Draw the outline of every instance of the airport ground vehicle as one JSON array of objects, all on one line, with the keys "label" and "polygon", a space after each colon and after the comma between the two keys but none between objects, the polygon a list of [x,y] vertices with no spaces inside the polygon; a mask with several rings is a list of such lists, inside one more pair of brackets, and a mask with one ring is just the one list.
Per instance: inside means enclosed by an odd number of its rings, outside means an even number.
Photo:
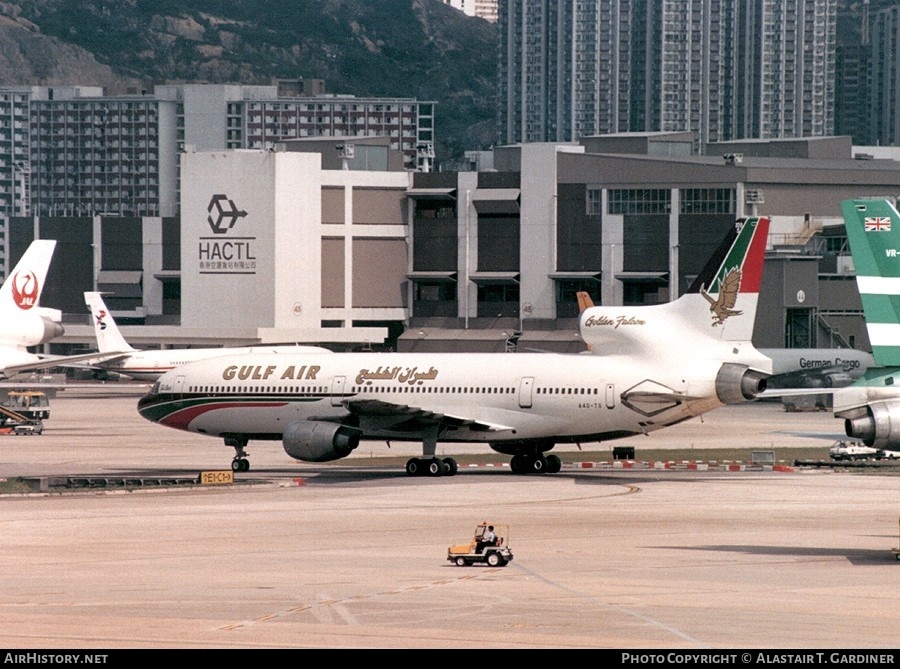
[{"label": "airport ground vehicle", "polygon": [[[514,558],[509,545],[509,525],[491,524],[484,522],[476,527],[472,540],[467,543],[448,547],[448,560],[459,566],[468,566],[478,563],[484,563],[495,568],[505,566]],[[495,533],[495,541],[486,541],[486,535],[490,529]]]},{"label": "airport ground vehicle", "polygon": [[892,549],[892,552],[899,561],[900,559],[900,547],[899,547]]},{"label": "airport ground vehicle", "polygon": [[41,419],[28,417],[4,406],[0,405],[0,435],[40,435],[43,430],[43,423]]},{"label": "airport ground vehicle", "polygon": [[830,457],[834,460],[852,460],[881,459],[884,453],[878,449],[866,446],[861,442],[856,442],[839,440],[832,445],[829,451]]},{"label": "airport ground vehicle", "polygon": [[7,397],[0,402],[0,406],[10,409],[16,413],[33,420],[43,420],[49,418],[50,412],[50,408],[49,399],[45,393],[41,391],[23,390],[12,390],[7,393]]}]

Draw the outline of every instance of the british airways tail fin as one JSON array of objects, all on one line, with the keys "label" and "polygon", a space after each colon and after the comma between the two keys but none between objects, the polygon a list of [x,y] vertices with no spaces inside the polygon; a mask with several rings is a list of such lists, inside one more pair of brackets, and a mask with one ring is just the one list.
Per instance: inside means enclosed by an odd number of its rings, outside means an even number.
[{"label": "british airways tail fin", "polygon": [[876,364],[883,366],[900,366],[900,216],[894,204],[884,199],[855,199],[842,202],[842,210],[864,312],[869,339]]},{"label": "british airways tail fin", "polygon": [[127,343],[114,320],[99,292],[84,292],[86,305],[90,308],[99,353],[126,352],[131,352],[136,350]]},{"label": "british airways tail fin", "polygon": [[46,276],[52,259],[56,244],[56,240],[35,240],[30,245],[8,277],[0,289],[0,313],[6,315],[26,312],[38,307],[41,294],[46,280]]}]

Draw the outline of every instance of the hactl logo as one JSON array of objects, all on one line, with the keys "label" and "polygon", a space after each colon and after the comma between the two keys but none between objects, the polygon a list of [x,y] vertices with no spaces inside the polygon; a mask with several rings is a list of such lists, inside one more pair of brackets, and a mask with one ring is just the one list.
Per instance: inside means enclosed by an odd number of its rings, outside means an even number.
[{"label": "hactl logo", "polygon": [[[198,240],[198,269],[201,274],[247,274],[252,275],[256,273],[256,259],[252,247],[255,237],[251,236],[242,236],[231,234],[238,219],[248,216],[248,212],[238,208],[226,194],[213,194],[207,208],[208,215],[207,222],[213,234],[212,236],[201,236]],[[220,237],[227,234],[227,238]]]},{"label": "hactl logo", "polygon": [[26,310],[30,309],[36,305],[39,293],[39,286],[37,278],[33,272],[29,271],[22,275],[17,272],[12,279],[12,294],[15,304],[21,309]]},{"label": "hactl logo", "polygon": [[[207,220],[214,234],[225,234],[233,228],[238,218],[246,217],[247,212],[242,210],[238,210],[233,201],[229,199],[226,194],[214,194],[212,197],[207,209],[209,215]],[[228,203],[226,208],[224,203]]]}]

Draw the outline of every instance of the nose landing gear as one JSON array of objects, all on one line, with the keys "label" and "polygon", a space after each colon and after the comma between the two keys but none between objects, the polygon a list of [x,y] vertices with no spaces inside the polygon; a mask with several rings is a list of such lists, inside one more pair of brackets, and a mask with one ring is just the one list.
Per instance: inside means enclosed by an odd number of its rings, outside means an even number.
[{"label": "nose landing gear", "polygon": [[226,446],[230,446],[234,448],[236,452],[231,464],[231,468],[233,472],[246,472],[250,470],[250,465],[245,448],[248,442],[247,438],[227,437],[224,440]]}]

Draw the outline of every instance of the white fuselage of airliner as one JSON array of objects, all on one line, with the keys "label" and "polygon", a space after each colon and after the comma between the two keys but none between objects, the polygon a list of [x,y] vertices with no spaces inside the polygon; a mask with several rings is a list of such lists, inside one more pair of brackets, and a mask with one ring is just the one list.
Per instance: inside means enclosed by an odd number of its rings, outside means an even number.
[{"label": "white fuselage of airliner", "polygon": [[423,426],[439,415],[444,420],[440,440],[490,442],[537,439],[605,439],[650,432],[722,405],[716,394],[715,380],[721,361],[693,359],[680,368],[660,368],[651,361],[641,364],[631,357],[531,353],[507,354],[404,354],[352,353],[348,354],[248,354],[204,360],[187,365],[166,376],[140,404],[143,416],[165,425],[210,435],[246,434],[258,438],[281,438],[287,424],[297,420],[340,423],[353,416],[364,438],[422,439]]}]

